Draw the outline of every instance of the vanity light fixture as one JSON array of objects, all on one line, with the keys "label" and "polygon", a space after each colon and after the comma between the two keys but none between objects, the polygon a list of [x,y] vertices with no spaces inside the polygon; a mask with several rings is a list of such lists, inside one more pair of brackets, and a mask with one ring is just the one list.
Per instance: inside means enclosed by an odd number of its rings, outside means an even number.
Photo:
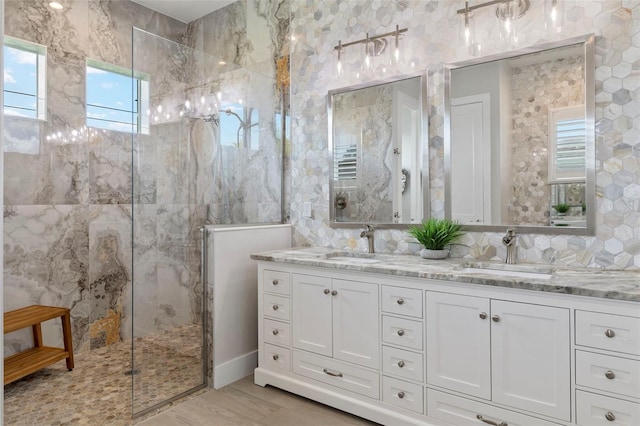
[{"label": "vanity light fixture", "polygon": [[473,12],[478,9],[491,6],[497,6],[495,12],[496,16],[501,22],[500,29],[501,38],[508,43],[512,43],[517,42],[518,37],[515,27],[515,21],[524,16],[530,7],[530,0],[494,0],[471,6],[469,6],[469,2],[465,2],[465,8],[457,10],[457,14],[462,16],[461,33],[461,40],[473,55],[482,48],[475,40],[474,16]]},{"label": "vanity light fixture", "polygon": [[564,0],[545,0],[545,28],[548,30],[552,30],[560,32],[564,23]]},{"label": "vanity light fixture", "polygon": [[[334,77],[341,77],[344,73],[344,63],[346,56],[346,48],[351,46],[362,45],[362,63],[361,70],[355,74],[357,77],[371,73],[379,62],[381,63],[380,72],[384,73],[388,71],[390,65],[399,66],[401,61],[402,54],[400,45],[401,35],[409,30],[406,28],[400,28],[396,24],[396,30],[375,36],[371,36],[367,32],[365,38],[343,44],[340,39],[338,45],[334,46]],[[393,47],[389,56],[385,59],[383,55],[386,51],[389,44],[388,39],[393,40]]]}]

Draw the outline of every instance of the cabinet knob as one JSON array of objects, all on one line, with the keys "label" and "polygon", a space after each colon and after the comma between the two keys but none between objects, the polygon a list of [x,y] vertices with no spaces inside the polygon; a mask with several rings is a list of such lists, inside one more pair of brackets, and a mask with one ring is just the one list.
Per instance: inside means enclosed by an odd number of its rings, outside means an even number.
[{"label": "cabinet knob", "polygon": [[276,279],[275,278],[272,282],[273,285],[278,285],[279,281]]},{"label": "cabinet knob", "polygon": [[397,363],[397,364],[399,368],[403,368],[405,364],[405,362],[401,360]]},{"label": "cabinet knob", "polygon": [[607,372],[606,370],[605,377],[608,379],[614,379],[615,377],[615,373],[613,371],[609,370]]},{"label": "cabinet knob", "polygon": [[616,419],[615,415],[611,412],[607,412],[605,415],[606,420],[612,422]]},{"label": "cabinet knob", "polygon": [[397,331],[397,333],[399,336],[403,336],[405,333],[405,331],[401,329]]},{"label": "cabinet knob", "polygon": [[495,322],[496,322],[496,323],[500,321],[500,319],[499,315],[493,315],[491,319]]},{"label": "cabinet knob", "polygon": [[279,330],[275,329],[271,331],[273,332],[272,333],[274,336],[279,334]]},{"label": "cabinet knob", "polygon": [[405,301],[403,300],[405,299],[400,298],[397,300],[397,304],[399,305],[403,305]]},{"label": "cabinet knob", "polygon": [[272,307],[273,310],[276,311],[280,308],[279,307],[277,304],[274,304]]},{"label": "cabinet knob", "polygon": [[279,355],[278,354],[274,354],[272,357],[274,361],[277,361],[279,359]]},{"label": "cabinet knob", "polygon": [[397,393],[398,398],[403,399],[405,397],[405,393],[401,391],[402,392],[398,392],[398,395]]},{"label": "cabinet knob", "polygon": [[330,291],[329,289],[324,289],[323,293],[327,295],[331,292]]},{"label": "cabinet knob", "polygon": [[615,336],[615,332],[611,329],[607,329],[605,332],[605,336],[609,338],[613,338]]},{"label": "cabinet knob", "polygon": [[331,294],[334,296],[335,296],[339,293],[335,290],[334,290],[330,292],[332,293]]},{"label": "cabinet knob", "polygon": [[487,318],[487,314],[485,312],[481,312],[479,315],[480,318],[484,320],[485,319]]}]

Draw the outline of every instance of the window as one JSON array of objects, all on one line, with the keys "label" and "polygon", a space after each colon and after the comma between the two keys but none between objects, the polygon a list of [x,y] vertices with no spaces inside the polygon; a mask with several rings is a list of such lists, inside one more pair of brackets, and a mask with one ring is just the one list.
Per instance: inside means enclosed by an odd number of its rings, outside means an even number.
[{"label": "window", "polygon": [[46,47],[44,46],[6,36],[4,36],[4,113],[8,115],[42,120],[46,120]]},{"label": "window", "polygon": [[334,172],[334,180],[339,181],[354,180],[357,176],[357,144],[351,144],[349,145],[339,145],[335,147],[334,157],[336,160],[336,164]]},{"label": "window", "polygon": [[88,127],[127,132],[149,134],[149,120],[147,114],[140,114],[140,111],[148,111],[149,89],[148,77],[142,76],[131,76],[131,70],[89,59],[86,66],[86,122]]},{"label": "window", "polygon": [[585,180],[586,130],[585,110],[583,105],[569,107],[549,109],[549,183],[568,181],[579,182]]}]

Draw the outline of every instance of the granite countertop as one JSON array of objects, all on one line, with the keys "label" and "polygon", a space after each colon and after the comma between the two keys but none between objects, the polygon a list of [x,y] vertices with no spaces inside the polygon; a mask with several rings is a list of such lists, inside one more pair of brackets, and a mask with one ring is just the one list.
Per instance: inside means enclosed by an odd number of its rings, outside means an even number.
[{"label": "granite countertop", "polygon": [[584,268],[575,269],[535,264],[525,264],[509,265],[497,262],[474,261],[452,258],[441,260],[427,260],[415,255],[372,254],[327,248],[305,248],[268,251],[250,255],[254,260],[339,269],[351,271],[377,273],[416,278],[426,278],[521,289],[640,302],[640,271],[616,271]]}]

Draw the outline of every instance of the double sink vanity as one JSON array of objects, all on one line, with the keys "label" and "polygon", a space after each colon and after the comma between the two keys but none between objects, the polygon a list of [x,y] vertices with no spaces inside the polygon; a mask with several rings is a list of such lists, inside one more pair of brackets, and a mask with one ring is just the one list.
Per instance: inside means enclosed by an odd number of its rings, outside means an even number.
[{"label": "double sink vanity", "polygon": [[[415,256],[359,253],[318,248],[259,253],[251,257],[258,261],[259,359],[254,383],[275,386],[385,425],[640,425],[640,273],[636,272],[565,268],[528,264],[517,265],[452,259],[432,261]],[[426,91],[430,86],[426,72],[328,91],[328,147],[332,162],[329,184],[329,220],[332,228],[362,228],[363,224],[402,230],[431,216],[457,220],[467,231],[519,233],[592,236],[596,234],[595,36],[589,35],[445,65],[442,70],[444,99]],[[361,232],[373,252],[373,227]],[[514,244],[506,258],[512,263],[517,253]],[[540,256],[552,263],[552,250]]]},{"label": "double sink vanity", "polygon": [[271,385],[386,425],[569,425],[640,425],[640,274],[633,272],[557,268],[544,265],[511,265],[453,259],[430,261],[417,256],[357,253],[325,248],[270,251],[251,255],[258,263],[259,365],[255,372],[255,384]]}]

